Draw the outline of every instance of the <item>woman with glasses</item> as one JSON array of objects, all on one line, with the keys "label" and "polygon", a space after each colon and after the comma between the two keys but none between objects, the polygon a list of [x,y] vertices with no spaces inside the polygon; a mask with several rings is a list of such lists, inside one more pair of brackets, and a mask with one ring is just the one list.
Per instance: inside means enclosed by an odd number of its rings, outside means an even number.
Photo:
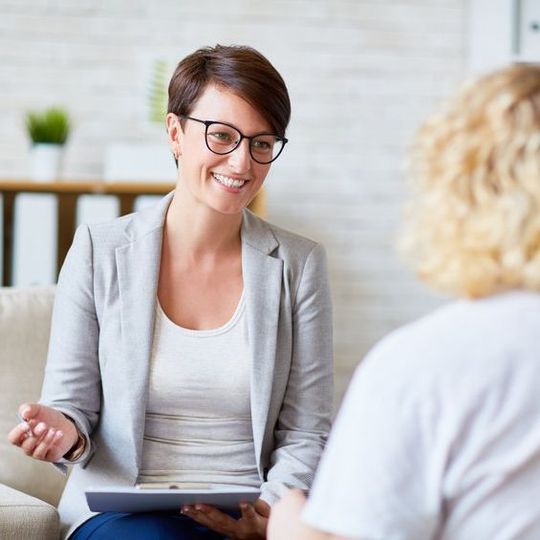
[{"label": "woman with glasses", "polygon": [[290,491],[273,509],[269,527],[269,540],[332,540],[361,539],[536,540],[540,538],[540,427],[540,66],[517,65],[489,74],[469,85],[422,126],[414,147],[412,168],[415,192],[402,241],[422,280],[457,297],[456,301],[389,335],[372,350],[356,372],[340,412],[307,503],[299,491]]},{"label": "woman with glasses", "polygon": [[[265,57],[247,46],[216,47],[200,49],[180,62],[171,80],[166,124],[170,147],[179,168],[176,189],[155,207],[103,224],[79,227],[59,279],[46,375],[40,403],[21,405],[22,423],[11,431],[10,440],[31,457],[56,463],[60,468],[76,463],[58,508],[66,533],[73,539],[117,538],[265,538],[270,507],[287,487],[308,489],[329,429],[332,399],[332,341],[330,300],[323,248],[319,244],[272,226],[247,210],[288,140],[284,136],[290,115],[289,95],[282,78]],[[260,498],[231,515],[207,505],[189,505],[172,514],[121,514],[112,512],[91,516],[83,494],[86,487],[176,484],[183,482],[260,488]]]}]

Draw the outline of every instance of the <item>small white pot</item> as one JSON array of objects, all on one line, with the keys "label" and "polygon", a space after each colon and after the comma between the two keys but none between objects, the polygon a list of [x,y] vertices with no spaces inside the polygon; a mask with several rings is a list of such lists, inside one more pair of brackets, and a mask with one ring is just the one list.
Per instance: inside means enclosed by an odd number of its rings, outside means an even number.
[{"label": "small white pot", "polygon": [[63,153],[64,145],[41,143],[37,143],[32,146],[31,151],[32,166],[31,179],[38,181],[54,181],[59,180],[61,171]]}]

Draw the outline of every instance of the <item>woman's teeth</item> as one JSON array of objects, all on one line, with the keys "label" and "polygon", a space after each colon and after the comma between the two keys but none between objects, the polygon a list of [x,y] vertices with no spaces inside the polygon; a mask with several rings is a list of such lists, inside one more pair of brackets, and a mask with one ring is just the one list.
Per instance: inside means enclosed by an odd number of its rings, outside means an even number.
[{"label": "woman's teeth", "polygon": [[246,180],[239,180],[235,179],[219,174],[213,173],[213,177],[220,183],[228,187],[237,188],[239,188],[243,186],[246,182]]}]

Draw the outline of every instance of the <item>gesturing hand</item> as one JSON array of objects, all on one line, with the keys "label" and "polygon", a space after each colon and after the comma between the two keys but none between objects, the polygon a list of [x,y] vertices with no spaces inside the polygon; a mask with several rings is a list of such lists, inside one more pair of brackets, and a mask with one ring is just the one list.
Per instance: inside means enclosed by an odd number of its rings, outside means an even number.
[{"label": "gesturing hand", "polygon": [[199,523],[233,540],[264,540],[266,537],[266,529],[270,512],[270,506],[259,498],[253,505],[246,503],[240,503],[241,516],[239,519],[235,519],[212,506],[203,504],[199,504],[188,506],[187,505],[182,508],[182,513],[190,517]]},{"label": "gesturing hand", "polygon": [[19,408],[19,413],[24,420],[13,428],[8,435],[9,442],[20,448],[26,455],[43,461],[56,462],[71,449],[78,439],[77,430],[73,422],[60,412],[53,408],[35,403],[24,403]]}]

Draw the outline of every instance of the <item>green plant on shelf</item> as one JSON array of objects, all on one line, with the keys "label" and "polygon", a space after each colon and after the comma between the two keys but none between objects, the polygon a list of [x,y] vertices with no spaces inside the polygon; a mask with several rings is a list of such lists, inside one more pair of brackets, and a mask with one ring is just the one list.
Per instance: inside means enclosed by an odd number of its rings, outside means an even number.
[{"label": "green plant on shelf", "polygon": [[33,144],[52,144],[63,145],[67,140],[70,130],[70,121],[68,113],[65,109],[58,107],[51,107],[41,112],[31,111],[26,114],[26,127],[30,138]]}]

